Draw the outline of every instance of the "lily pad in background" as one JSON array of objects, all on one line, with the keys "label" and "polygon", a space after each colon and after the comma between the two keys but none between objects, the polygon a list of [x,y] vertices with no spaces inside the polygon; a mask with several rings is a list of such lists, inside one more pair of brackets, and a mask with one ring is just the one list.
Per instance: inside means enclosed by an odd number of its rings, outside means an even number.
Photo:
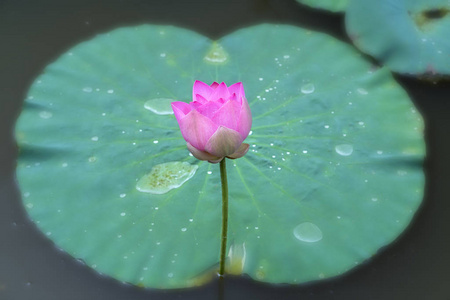
[{"label": "lily pad in background", "polygon": [[352,1],[346,12],[346,26],[347,32],[357,47],[363,51],[373,56],[389,68],[396,72],[413,75],[425,75],[438,78],[443,75],[450,75],[450,0],[436,0],[432,1],[426,0],[419,1],[407,0],[382,0],[378,1],[364,0]]},{"label": "lily pad in background", "polygon": [[145,25],[132,28],[121,28],[78,45],[48,66],[31,87],[16,129],[20,153],[17,170],[17,177],[28,213],[42,231],[61,248],[100,272],[137,285],[160,288],[186,287],[200,284],[213,276],[219,262],[221,204],[219,166],[199,161],[189,155],[174,116],[170,114],[170,99],[190,102],[193,80],[243,82],[254,119],[252,131],[247,140],[252,149],[243,158],[228,162],[230,205],[229,218],[228,273],[237,274],[245,273],[257,280],[273,283],[298,283],[340,275],[374,255],[382,247],[393,241],[409,224],[422,199],[424,180],[422,165],[424,155],[423,122],[407,95],[385,69],[374,70],[353,48],[326,35],[289,26],[262,25],[239,30],[215,42],[194,32],[174,27]]},{"label": "lily pad in background", "polygon": [[296,0],[297,2],[316,8],[327,10],[329,10],[333,12],[344,12],[349,4],[350,0]]}]

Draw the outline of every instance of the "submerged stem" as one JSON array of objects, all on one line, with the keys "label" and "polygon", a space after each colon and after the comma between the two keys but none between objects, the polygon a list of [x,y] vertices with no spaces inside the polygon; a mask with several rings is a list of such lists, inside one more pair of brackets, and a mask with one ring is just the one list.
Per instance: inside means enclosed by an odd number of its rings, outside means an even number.
[{"label": "submerged stem", "polygon": [[228,216],[228,189],[226,169],[226,158],[223,158],[220,163],[221,187],[222,185],[222,231],[221,238],[220,259],[219,276],[223,276],[225,268],[225,261],[227,241]]}]

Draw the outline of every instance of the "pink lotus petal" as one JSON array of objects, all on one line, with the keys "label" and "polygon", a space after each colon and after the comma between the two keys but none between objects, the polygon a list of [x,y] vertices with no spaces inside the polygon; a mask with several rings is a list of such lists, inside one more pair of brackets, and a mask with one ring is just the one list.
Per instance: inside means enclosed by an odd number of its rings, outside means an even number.
[{"label": "pink lotus petal", "polygon": [[228,89],[231,94],[235,93],[238,100],[239,99],[242,97],[245,97],[245,93],[241,81],[230,86]]},{"label": "pink lotus petal", "polygon": [[217,157],[205,151],[201,151],[196,148],[189,143],[187,143],[187,147],[190,152],[191,152],[193,156],[200,160],[206,160],[212,162],[218,162],[224,158],[222,157]]},{"label": "pink lotus petal", "polygon": [[227,156],[228,158],[233,159],[241,158],[242,157],[248,152],[250,144],[244,143],[238,148],[238,150],[232,154]]},{"label": "pink lotus petal", "polygon": [[240,82],[232,85],[228,88],[224,82],[220,83],[214,82],[209,86],[201,81],[195,81],[193,89],[193,100],[188,104],[184,102],[173,102],[172,107],[180,127],[181,132],[187,143],[189,151],[197,158],[201,160],[206,160],[212,163],[216,163],[220,161],[225,157],[233,159],[241,157],[246,154],[249,148],[249,144],[242,144],[242,142],[248,135],[251,129],[252,119],[250,108],[246,99],[243,86]]},{"label": "pink lotus petal", "polygon": [[194,100],[193,98],[194,102],[198,102],[204,104],[208,102],[208,100],[201,95],[200,94],[196,94]]},{"label": "pink lotus petal", "polygon": [[210,96],[209,100],[211,101],[215,101],[220,98],[227,99],[230,97],[230,94],[226,85],[223,81],[222,83],[219,84],[214,91]]},{"label": "pink lotus petal", "polygon": [[203,104],[197,101],[192,101],[191,103],[190,101],[190,106],[194,109],[196,110],[203,105]]},{"label": "pink lotus petal", "polygon": [[233,154],[238,149],[242,142],[241,135],[237,131],[221,126],[220,126],[207,142],[205,146],[205,151],[213,155],[218,157],[222,157]]},{"label": "pink lotus petal", "polygon": [[241,105],[237,101],[233,101],[229,100],[218,110],[214,114],[211,119],[215,123],[237,131],[238,129],[238,123],[240,115]]},{"label": "pink lotus petal", "polygon": [[194,82],[193,91],[193,98],[191,99],[195,100],[197,94],[200,95],[206,99],[209,99],[214,90],[213,88],[212,88],[208,85],[207,84],[197,80]]},{"label": "pink lotus petal", "polygon": [[239,118],[238,125],[238,131],[241,135],[243,140],[247,137],[250,131],[252,123],[252,117],[251,113],[250,108],[246,99],[247,98],[242,98],[242,105]]},{"label": "pink lotus petal", "polygon": [[212,163],[216,164],[214,163],[218,163],[224,159],[223,157],[221,158],[220,158],[216,160],[208,160],[208,162]]},{"label": "pink lotus petal", "polygon": [[222,104],[217,102],[209,101],[207,103],[196,108],[196,110],[204,116],[210,118],[219,110]]},{"label": "pink lotus petal", "polygon": [[174,112],[176,118],[179,123],[182,118],[183,118],[192,110],[191,106],[187,103],[179,101],[175,101],[177,102],[172,102],[171,105]]},{"label": "pink lotus petal", "polygon": [[205,150],[205,146],[210,137],[215,133],[219,126],[217,125],[208,118],[202,115],[196,110],[192,110],[192,111],[179,121],[180,130],[184,139],[193,146],[201,151]]}]

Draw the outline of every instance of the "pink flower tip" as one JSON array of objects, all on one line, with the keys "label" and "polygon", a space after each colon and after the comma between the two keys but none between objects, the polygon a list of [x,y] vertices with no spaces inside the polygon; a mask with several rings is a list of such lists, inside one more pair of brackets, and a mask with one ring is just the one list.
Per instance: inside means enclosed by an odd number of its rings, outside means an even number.
[{"label": "pink flower tip", "polygon": [[193,87],[193,101],[189,103],[181,102],[172,102],[172,107],[183,137],[186,140],[188,149],[196,158],[214,163],[221,161],[225,157],[233,159],[242,157],[248,151],[249,145],[243,142],[249,134],[251,128],[252,120],[251,112],[246,98],[243,86],[241,82],[236,83],[228,87],[224,82],[220,83],[214,82],[210,85],[204,83],[200,81],[196,80]]}]

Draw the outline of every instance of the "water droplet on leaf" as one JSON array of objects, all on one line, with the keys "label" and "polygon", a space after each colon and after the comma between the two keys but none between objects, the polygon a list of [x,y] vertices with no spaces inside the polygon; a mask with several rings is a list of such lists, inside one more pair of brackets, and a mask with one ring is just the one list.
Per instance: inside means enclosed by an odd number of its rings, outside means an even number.
[{"label": "water droplet on leaf", "polygon": [[180,187],[183,184],[188,180],[193,177],[198,167],[197,165],[192,165],[186,162],[170,162],[156,165],[152,168],[151,172],[145,175],[138,181],[136,185],[136,189],[140,191],[155,194],[162,194],[166,193],[172,189]]},{"label": "water droplet on leaf", "polygon": [[314,92],[315,91],[315,87],[314,84],[310,83],[306,83],[308,84],[304,84],[301,88],[301,92],[304,94],[309,94]]},{"label": "water droplet on leaf", "polygon": [[160,115],[164,115],[173,114],[173,111],[170,103],[174,101],[173,99],[165,98],[154,98],[156,99],[151,99],[145,102],[144,107],[149,110],[156,114]]},{"label": "water droplet on leaf", "polygon": [[52,117],[52,113],[47,111],[41,111],[39,114],[39,116],[43,119],[48,119]]},{"label": "water droplet on leaf", "polygon": [[352,154],[353,152],[353,146],[349,144],[340,144],[335,147],[335,151],[340,155],[344,156],[348,156]]},{"label": "water droplet on leaf", "polygon": [[224,64],[228,59],[228,55],[221,45],[214,41],[211,47],[208,51],[204,58],[205,61],[209,63],[216,64]]},{"label": "water droplet on leaf", "polygon": [[314,224],[309,222],[304,222],[295,227],[293,233],[294,235],[298,240],[311,243],[320,241],[323,237],[322,232],[317,225]]},{"label": "water droplet on leaf", "polygon": [[230,246],[228,254],[229,259],[226,270],[228,274],[237,275],[238,275],[242,274],[246,260],[246,252],[245,243],[239,244],[234,243]]}]

